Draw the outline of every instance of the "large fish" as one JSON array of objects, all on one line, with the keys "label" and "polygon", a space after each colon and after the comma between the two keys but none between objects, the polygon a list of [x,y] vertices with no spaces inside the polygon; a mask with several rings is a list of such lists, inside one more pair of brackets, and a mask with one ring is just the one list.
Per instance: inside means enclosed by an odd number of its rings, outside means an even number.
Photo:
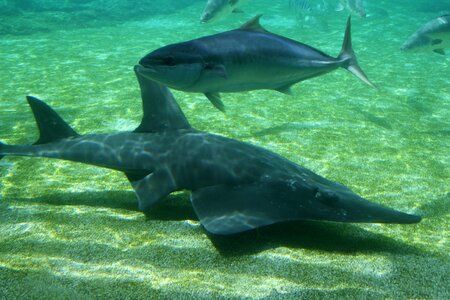
[{"label": "large fish", "polygon": [[239,6],[248,1],[249,0],[208,0],[200,19],[201,23],[205,23],[214,21],[219,19],[233,12],[239,12]]},{"label": "large fish", "polygon": [[432,51],[439,54],[445,55],[445,49],[450,47],[450,14],[448,14],[434,19],[428,22],[421,27],[407,39],[407,40],[401,47],[401,51]]},{"label": "large fish", "polygon": [[262,28],[259,22],[260,16],[257,16],[238,29],[162,47],[148,54],[138,62],[142,66],[138,70],[143,76],[175,89],[190,92],[197,92],[204,93],[209,100],[219,109],[223,111],[224,106],[220,98],[220,92],[237,92],[261,89],[270,89],[289,94],[291,86],[301,81],[328,73],[340,67],[345,68],[370,86],[374,86],[359,66],[352,47],[350,18],[348,18],[342,50],[336,59],[319,50],[304,44],[269,32]]},{"label": "large fish", "polygon": [[0,158],[7,156],[37,156],[69,160],[108,168],[124,172],[137,195],[140,210],[146,210],[172,192],[179,190],[190,190],[192,203],[195,211],[206,230],[215,234],[232,234],[279,222],[294,220],[323,220],[343,222],[414,223],[421,221],[419,216],[403,213],[365,200],[344,186],[326,179],[272,152],[256,146],[221,136],[196,130],[191,127],[169,90],[165,87],[142,77],[137,73],[141,88],[144,114],[141,124],[135,131],[104,134],[79,135],[51,108],[36,98],[28,97],[28,102],[34,114],[40,133],[38,141],[32,145],[6,145],[0,142]]}]

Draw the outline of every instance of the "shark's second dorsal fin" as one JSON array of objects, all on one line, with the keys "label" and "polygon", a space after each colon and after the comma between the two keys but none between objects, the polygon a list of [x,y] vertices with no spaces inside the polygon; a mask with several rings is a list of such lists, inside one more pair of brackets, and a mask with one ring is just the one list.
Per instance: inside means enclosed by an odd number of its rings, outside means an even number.
[{"label": "shark's second dorsal fin", "polygon": [[256,31],[261,32],[268,33],[270,32],[265,29],[264,29],[260,23],[260,19],[262,16],[262,14],[258,14],[260,15],[257,15],[248,21],[239,28],[241,30]]},{"label": "shark's second dorsal fin", "polygon": [[191,127],[169,89],[166,87],[142,76],[139,71],[140,65],[135,65],[134,70],[140,86],[143,105],[143,117],[140,125],[136,128],[134,132],[158,132],[167,130],[182,129],[190,129]]},{"label": "shark's second dorsal fin", "polygon": [[32,110],[34,116],[38,127],[39,128],[40,136],[38,140],[35,144],[43,144],[60,140],[60,139],[77,136],[79,135],[49,106],[42,101],[36,98],[31,96],[27,96],[27,100],[29,105]]}]

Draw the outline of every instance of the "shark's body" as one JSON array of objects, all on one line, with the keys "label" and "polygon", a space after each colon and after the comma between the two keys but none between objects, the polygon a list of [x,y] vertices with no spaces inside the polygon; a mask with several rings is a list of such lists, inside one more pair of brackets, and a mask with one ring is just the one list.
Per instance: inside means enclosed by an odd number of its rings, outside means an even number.
[{"label": "shark's body", "polygon": [[346,69],[371,86],[373,86],[359,66],[354,52],[352,48],[350,17],[348,20],[342,50],[337,58],[332,57],[314,48],[299,42],[268,32],[259,23],[259,15],[238,29],[225,32],[163,47],[152,52],[141,59],[139,63],[141,67],[137,70],[144,76],[172,88],[183,91],[204,93],[211,102],[220,110],[225,110],[220,98],[220,92],[237,92],[261,89],[270,89],[289,94],[291,86],[301,81],[328,73],[341,67]]},{"label": "shark's body", "polygon": [[233,12],[238,12],[240,6],[249,0],[208,0],[202,14],[200,19],[202,23],[212,22],[224,17],[229,14]]},{"label": "shark's body", "polygon": [[55,158],[85,163],[121,171],[127,175],[138,197],[140,210],[146,210],[172,192],[179,190],[192,190],[192,203],[201,223],[210,232],[216,234],[232,234],[283,221],[303,219],[310,220],[325,220],[345,222],[375,222],[412,223],[420,221],[420,217],[399,212],[364,200],[345,186],[330,181],[268,150],[225,137],[196,130],[191,127],[168,89],[137,74],[142,92],[144,115],[141,125],[134,131],[109,134],[79,135],[48,106],[38,99],[27,97],[40,130],[40,139],[33,145],[6,145],[0,142],[0,156],[37,156]]},{"label": "shark's body", "polygon": [[450,48],[450,13],[431,20],[418,29],[415,33],[413,33],[401,47],[401,51],[432,51],[439,54],[445,55],[445,49]]}]

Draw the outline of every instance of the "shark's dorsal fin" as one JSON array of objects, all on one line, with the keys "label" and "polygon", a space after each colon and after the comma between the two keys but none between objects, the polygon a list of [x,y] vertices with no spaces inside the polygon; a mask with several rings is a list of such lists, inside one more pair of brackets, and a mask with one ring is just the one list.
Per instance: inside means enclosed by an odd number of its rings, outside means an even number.
[{"label": "shark's dorsal fin", "polygon": [[35,144],[43,144],[56,141],[65,138],[78,136],[78,134],[49,106],[42,101],[37,98],[31,96],[27,96],[27,100],[29,105],[32,110],[34,116],[40,133],[40,136],[38,140]]},{"label": "shark's dorsal fin", "polygon": [[185,116],[168,88],[162,85],[144,77],[139,72],[140,65],[135,65],[134,70],[140,86],[143,109],[143,117],[140,125],[136,128],[134,132],[157,132],[178,129],[190,129],[191,127]]},{"label": "shark's dorsal fin", "polygon": [[267,33],[269,33],[270,32],[265,29],[264,29],[260,23],[260,19],[262,16],[262,14],[258,14],[260,15],[257,15],[248,21],[238,29],[241,29],[239,30],[255,31]]}]

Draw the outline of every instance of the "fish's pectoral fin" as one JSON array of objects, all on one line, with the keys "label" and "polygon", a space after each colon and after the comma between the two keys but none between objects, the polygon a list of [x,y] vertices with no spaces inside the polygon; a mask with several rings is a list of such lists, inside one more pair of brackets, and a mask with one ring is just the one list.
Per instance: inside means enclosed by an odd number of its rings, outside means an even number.
[{"label": "fish's pectoral fin", "polygon": [[208,72],[210,74],[218,76],[227,80],[228,76],[225,66],[222,64],[205,64],[204,69],[204,71]]},{"label": "fish's pectoral fin", "polygon": [[290,95],[292,96],[293,94],[291,88],[293,85],[294,84],[290,84],[283,86],[276,89],[275,90],[281,93],[285,94]]},{"label": "fish's pectoral fin", "polygon": [[293,210],[277,200],[277,195],[273,190],[254,184],[256,185],[234,186],[227,186],[223,185],[207,187],[194,191],[191,196],[191,201],[195,211],[201,223],[207,231],[213,234],[225,235],[239,233],[278,222],[295,219]]},{"label": "fish's pectoral fin", "polygon": [[210,93],[205,93],[205,95],[214,106],[221,111],[225,113],[225,107],[222,101],[219,93],[212,93],[208,92]]},{"label": "fish's pectoral fin", "polygon": [[164,171],[156,171],[146,175],[138,174],[130,172],[124,172],[130,182],[138,198],[139,210],[142,211],[148,210],[149,208],[172,192],[176,189],[175,184],[172,177],[168,172]]},{"label": "fish's pectoral fin", "polygon": [[433,52],[434,52],[441,55],[446,55],[445,51],[443,50],[445,49],[434,49]]},{"label": "fish's pectoral fin", "polygon": [[260,15],[257,15],[248,21],[238,29],[242,30],[255,31],[267,33],[271,33],[270,32],[263,28],[261,24],[260,23],[260,19],[262,16],[262,14],[258,14]]},{"label": "fish's pectoral fin", "polygon": [[443,40],[441,39],[434,39],[431,41],[431,45],[437,45],[442,44]]}]

